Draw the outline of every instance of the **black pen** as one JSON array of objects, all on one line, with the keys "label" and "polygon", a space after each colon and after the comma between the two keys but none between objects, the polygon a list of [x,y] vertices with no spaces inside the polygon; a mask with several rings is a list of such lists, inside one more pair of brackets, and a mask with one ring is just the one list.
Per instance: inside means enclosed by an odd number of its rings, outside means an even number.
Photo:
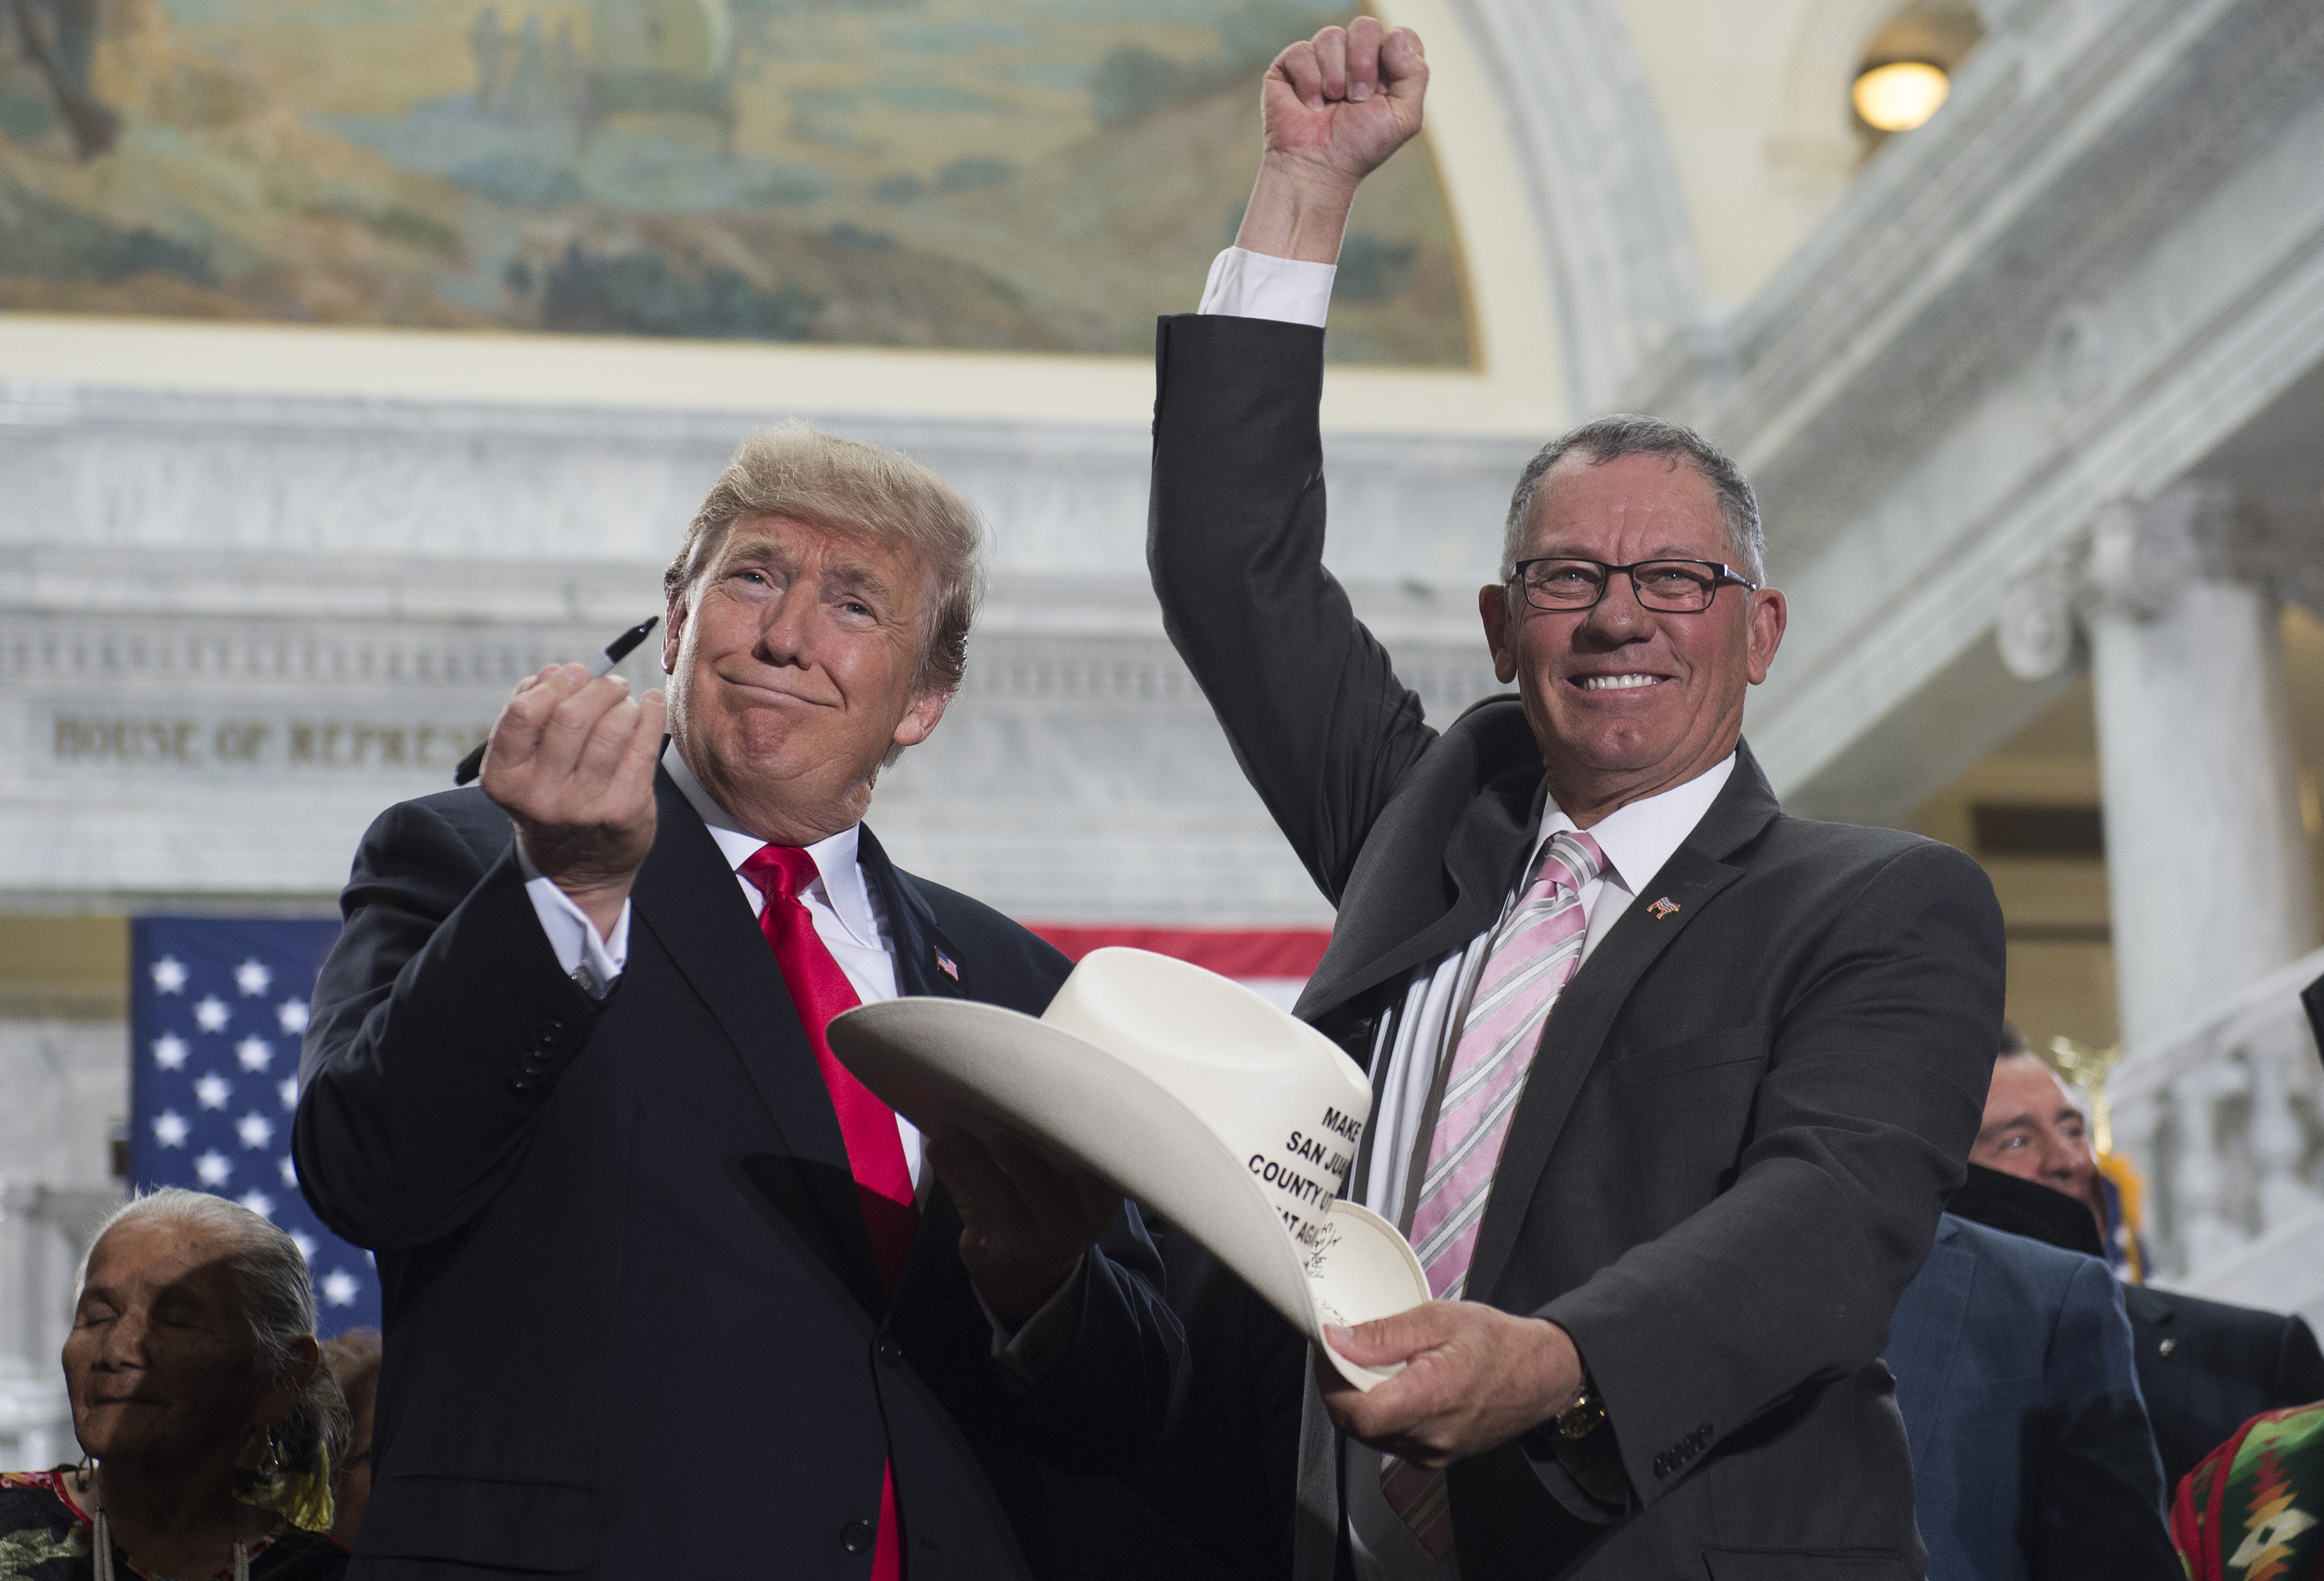
[{"label": "black pen", "polygon": [[[659,622],[659,616],[650,618],[625,630],[604,648],[600,657],[588,665],[588,673],[592,679],[602,677],[639,646]],[[456,768],[455,786],[465,786],[479,777],[489,739],[472,750]]]}]

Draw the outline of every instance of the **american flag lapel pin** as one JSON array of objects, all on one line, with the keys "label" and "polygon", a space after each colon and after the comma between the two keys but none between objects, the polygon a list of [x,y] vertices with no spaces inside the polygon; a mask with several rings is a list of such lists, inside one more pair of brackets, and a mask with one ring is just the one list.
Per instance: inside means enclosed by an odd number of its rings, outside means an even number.
[{"label": "american flag lapel pin", "polygon": [[957,982],[961,977],[955,962],[939,948],[935,952],[935,960],[939,969]]},{"label": "american flag lapel pin", "polygon": [[1664,920],[1682,910],[1681,905],[1665,896],[1659,898],[1651,904],[1648,909],[1650,913],[1657,921]]}]

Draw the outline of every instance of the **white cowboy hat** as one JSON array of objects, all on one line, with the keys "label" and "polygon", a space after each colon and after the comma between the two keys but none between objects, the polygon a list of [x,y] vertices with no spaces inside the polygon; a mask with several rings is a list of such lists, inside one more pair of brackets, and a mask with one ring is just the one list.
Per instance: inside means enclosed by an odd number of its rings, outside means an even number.
[{"label": "white cowboy hat", "polygon": [[1313,1342],[1356,1387],[1368,1389],[1393,1374],[1351,1364],[1323,1341],[1323,1326],[1360,1324],[1428,1301],[1426,1276],[1395,1227],[1359,1205],[1335,1200],[1369,1116],[1371,1091],[1360,1069],[1327,1038],[1239,983],[1171,958],[1128,948],[1102,948],[1082,960],[1040,1018],[972,1000],[908,997],[862,1007],[834,1018],[828,1034],[833,1052],[873,1093],[923,1130],[1010,1131],[1097,1174],[1206,1247]]}]

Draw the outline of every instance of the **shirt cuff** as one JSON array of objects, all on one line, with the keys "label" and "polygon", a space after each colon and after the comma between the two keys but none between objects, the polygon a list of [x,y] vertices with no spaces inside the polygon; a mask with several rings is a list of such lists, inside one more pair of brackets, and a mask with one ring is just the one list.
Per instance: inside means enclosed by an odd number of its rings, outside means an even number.
[{"label": "shirt cuff", "polygon": [[1277,320],[1324,327],[1336,265],[1296,261],[1231,247],[1219,253],[1211,268],[1198,313]]},{"label": "shirt cuff", "polygon": [[531,877],[524,887],[561,970],[593,999],[604,999],[625,968],[631,905],[626,899],[609,938],[601,939],[593,922],[550,878]]},{"label": "shirt cuff", "polygon": [[1081,1301],[1081,1289],[1086,1274],[1087,1255],[1083,1256],[1055,1293],[1012,1331],[977,1291],[975,1298],[993,1333],[991,1354],[1010,1384],[1020,1389],[1034,1385],[1056,1367],[1070,1343]]}]

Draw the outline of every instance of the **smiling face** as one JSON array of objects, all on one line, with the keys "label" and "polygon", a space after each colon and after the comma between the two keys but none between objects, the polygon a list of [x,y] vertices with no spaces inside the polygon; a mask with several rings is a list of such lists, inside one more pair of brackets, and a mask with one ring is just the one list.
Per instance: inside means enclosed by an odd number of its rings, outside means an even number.
[{"label": "smiling face", "polygon": [[886,753],[925,740],[943,714],[948,695],[917,685],[929,578],[921,559],[908,548],[777,518],[740,519],[726,530],[704,568],[668,607],[663,661],[669,674],[670,733],[690,771],[743,830],[779,844],[809,845],[860,820]]},{"label": "smiling face", "polygon": [[157,1218],[117,1224],[91,1250],[88,1276],[62,1354],[76,1433],[86,1451],[106,1462],[182,1464],[207,1455],[230,1459],[251,1428],[279,1419],[290,1401],[254,1374],[255,1338],[237,1303],[235,1281],[220,1247],[189,1227]]},{"label": "smiling face", "polygon": [[[1507,584],[1480,589],[1480,607],[1500,681],[1516,681],[1558,806],[1584,828],[1624,804],[1693,779],[1732,751],[1739,733],[1746,687],[1764,680],[1784,631],[1786,611],[1782,593],[1724,584],[1709,609],[1692,614],[1642,608],[1627,576],[1617,575],[1591,610],[1536,610]],[[1600,465],[1577,454],[1561,460],[1542,480],[1522,557],[1570,556],[1621,565],[1665,556],[1732,564],[1735,557],[1712,486],[1690,465],[1659,455],[1631,455]]]}]

